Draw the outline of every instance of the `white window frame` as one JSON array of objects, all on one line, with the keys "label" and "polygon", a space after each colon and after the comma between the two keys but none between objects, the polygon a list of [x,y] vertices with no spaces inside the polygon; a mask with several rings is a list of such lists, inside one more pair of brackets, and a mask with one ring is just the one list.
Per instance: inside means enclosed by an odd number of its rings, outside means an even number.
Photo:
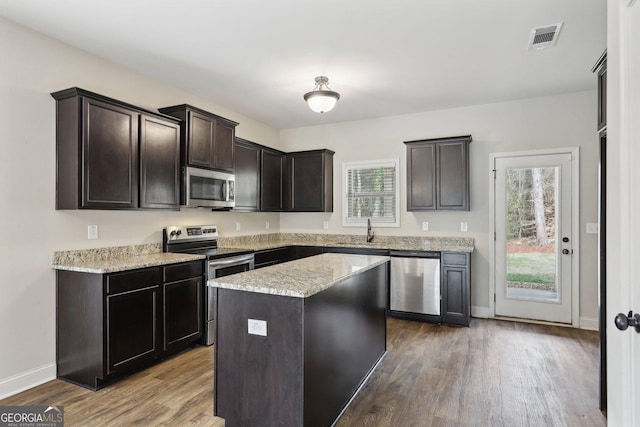
[{"label": "white window frame", "polygon": [[387,222],[377,221],[376,218],[371,218],[371,224],[377,227],[400,227],[400,170],[400,165],[399,158],[386,159],[363,161],[342,162],[343,170],[342,175],[343,188],[342,201],[342,225],[345,227],[366,227],[368,217],[362,217],[358,219],[352,218],[348,218],[348,170],[353,169],[361,169],[383,167],[387,167],[391,166],[395,168],[395,193],[396,197],[395,212],[395,222]]}]

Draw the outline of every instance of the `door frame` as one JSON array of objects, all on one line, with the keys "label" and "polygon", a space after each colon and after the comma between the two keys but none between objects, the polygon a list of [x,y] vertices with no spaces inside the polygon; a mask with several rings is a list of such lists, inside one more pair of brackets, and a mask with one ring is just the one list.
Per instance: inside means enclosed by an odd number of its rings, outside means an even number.
[{"label": "door frame", "polygon": [[551,148],[547,149],[491,153],[489,165],[489,185],[490,231],[489,235],[490,251],[489,304],[489,318],[495,318],[496,269],[496,257],[495,252],[496,248],[495,205],[495,176],[494,167],[496,159],[510,157],[562,154],[572,154],[572,168],[571,175],[572,183],[571,206],[572,236],[573,248],[571,272],[572,276],[571,283],[571,324],[575,329],[580,327],[579,287],[580,247],[579,195],[580,191],[579,180],[580,173],[579,162],[579,147],[567,147],[565,148]]}]

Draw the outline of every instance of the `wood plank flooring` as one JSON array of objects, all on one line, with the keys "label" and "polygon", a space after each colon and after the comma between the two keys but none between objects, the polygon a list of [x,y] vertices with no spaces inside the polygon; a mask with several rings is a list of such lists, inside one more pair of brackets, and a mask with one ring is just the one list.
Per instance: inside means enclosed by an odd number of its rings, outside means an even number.
[{"label": "wood plank flooring", "polygon": [[[494,320],[474,319],[471,328],[457,328],[389,318],[387,355],[338,422],[338,426],[606,426],[606,418],[598,411],[598,334],[592,331]],[[212,416],[213,347],[197,347],[97,392],[92,392],[59,380],[53,381],[0,401],[0,405],[64,405],[66,426],[224,426],[224,420]]]}]

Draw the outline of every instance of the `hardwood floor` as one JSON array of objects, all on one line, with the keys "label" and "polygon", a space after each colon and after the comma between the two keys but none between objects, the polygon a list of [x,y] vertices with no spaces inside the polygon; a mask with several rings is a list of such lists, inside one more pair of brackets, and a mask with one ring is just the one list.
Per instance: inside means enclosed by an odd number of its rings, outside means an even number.
[{"label": "hardwood floor", "polygon": [[[598,409],[598,336],[596,332],[494,320],[474,319],[471,328],[458,328],[394,319],[388,319],[388,353],[336,426],[606,426],[606,420]],[[95,393],[57,379],[1,401],[0,405],[64,405],[66,426],[224,426],[224,420],[212,416],[212,347],[197,347]]]},{"label": "hardwood floor", "polygon": [[606,426],[606,420],[598,408],[598,369],[599,357],[597,332],[550,326],[492,320],[474,319],[470,328],[459,328],[391,319],[388,322],[387,356],[343,415],[336,426],[546,426]]}]

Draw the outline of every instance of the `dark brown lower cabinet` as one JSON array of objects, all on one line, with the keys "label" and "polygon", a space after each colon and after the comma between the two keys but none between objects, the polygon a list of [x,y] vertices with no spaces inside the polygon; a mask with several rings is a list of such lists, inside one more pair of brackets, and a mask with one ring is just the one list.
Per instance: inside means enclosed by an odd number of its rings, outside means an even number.
[{"label": "dark brown lower cabinet", "polygon": [[57,374],[58,378],[95,390],[151,364],[174,352],[184,348],[200,339],[203,329],[204,266],[202,260],[161,267],[154,267],[107,274],[99,274],[57,270]]},{"label": "dark brown lower cabinet", "polygon": [[158,323],[158,295],[160,287],[156,285],[113,295],[108,295],[106,299],[107,322],[106,326],[108,357],[108,367],[107,374],[111,375],[120,371],[126,371],[128,368],[154,361],[160,354]]},{"label": "dark brown lower cabinet", "polygon": [[179,264],[163,267],[163,339],[163,351],[170,351],[182,348],[186,345],[199,339],[203,335],[204,321],[204,305],[205,285],[203,275],[203,266],[201,262]]},{"label": "dark brown lower cabinet", "polygon": [[442,323],[466,326],[470,325],[470,253],[460,253],[442,252],[442,258],[441,271],[442,275],[441,279],[442,315]]},{"label": "dark brown lower cabinet", "polygon": [[325,248],[318,246],[294,246],[293,249],[293,259],[299,259],[308,257],[321,254],[325,252]]},{"label": "dark brown lower cabinet", "polygon": [[260,268],[281,263],[290,261],[293,259],[294,247],[292,246],[287,246],[278,248],[256,251],[254,255],[255,263],[255,268]]}]

